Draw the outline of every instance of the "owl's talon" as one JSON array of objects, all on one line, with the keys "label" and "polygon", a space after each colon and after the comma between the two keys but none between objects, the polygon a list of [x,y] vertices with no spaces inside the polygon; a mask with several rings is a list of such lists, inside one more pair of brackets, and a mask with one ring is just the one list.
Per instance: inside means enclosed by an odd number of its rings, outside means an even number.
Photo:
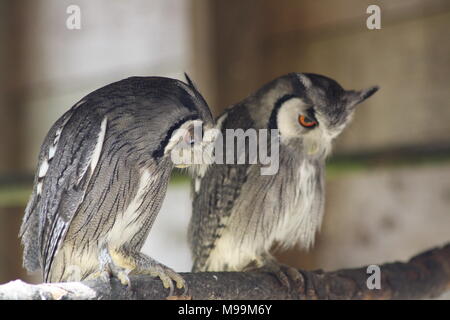
[{"label": "owl's talon", "polygon": [[163,284],[165,288],[169,288],[169,296],[173,296],[174,294],[174,285],[172,280],[171,277],[164,273],[165,274],[160,274],[159,277],[163,283]]},{"label": "owl's talon", "polygon": [[[276,277],[283,287],[290,291],[291,288],[291,280],[300,286],[303,284],[303,277],[301,273],[296,269],[292,267],[281,264],[274,259],[273,257],[269,256],[264,256],[261,260],[255,261],[253,266],[249,266],[247,270],[253,270],[259,272],[266,272],[271,274]],[[257,266],[259,265],[261,267],[254,267]]]},{"label": "owl's talon", "polygon": [[[162,282],[164,288],[169,289],[169,297],[173,296],[175,291],[175,287],[178,289],[185,288],[183,295],[186,295],[187,289],[186,283],[182,277],[177,273],[173,270],[161,264],[157,264],[148,267],[147,269],[142,269],[133,271],[139,274],[147,274],[153,277],[159,278]],[[175,281],[175,286],[174,284]]]},{"label": "owl's talon", "polygon": [[165,276],[166,275],[159,275],[159,277],[163,284],[164,288],[169,289],[169,296],[173,296],[174,291],[174,287],[171,279]]},{"label": "owl's talon", "polygon": [[176,275],[179,276],[174,279],[174,280],[176,284],[176,288],[179,289],[184,289],[183,292],[182,296],[187,296],[188,291],[188,287],[185,280],[181,277],[182,276]]},{"label": "owl's talon", "polygon": [[279,264],[279,270],[275,272],[275,274],[277,278],[283,285],[285,287],[289,290],[291,289],[291,283],[294,283],[294,289],[296,288],[297,291],[302,292],[304,291],[304,287],[305,283],[303,275],[298,269],[292,267]]},{"label": "owl's talon", "polygon": [[110,282],[111,278],[114,277],[118,279],[122,285],[131,288],[131,282],[128,276],[128,271],[124,269],[120,269],[116,266],[112,267],[109,271],[105,270],[98,272],[96,277],[100,278],[102,281],[106,282]]},{"label": "owl's talon", "polygon": [[122,285],[127,287],[129,288],[131,287],[131,283],[129,277],[128,278],[128,273],[124,270],[120,270],[115,276],[118,278]]},{"label": "owl's talon", "polygon": [[120,266],[114,261],[106,244],[101,247],[99,258],[100,264],[100,269],[99,273],[102,278],[106,281],[110,281],[111,278],[114,277],[118,279],[122,285],[128,287],[126,288],[131,288],[131,284],[130,280],[128,276],[131,270],[124,268]]},{"label": "owl's talon", "polygon": [[100,271],[98,275],[99,278],[104,282],[109,282],[111,277],[110,273],[107,271]]},{"label": "owl's talon", "polygon": [[[188,287],[186,283],[183,284],[184,289],[182,297],[183,296],[188,296]],[[182,288],[181,286],[180,289]]]},{"label": "owl's talon", "polygon": [[184,287],[183,296],[187,295],[188,289],[186,282],[179,274],[174,271],[170,269],[169,271],[168,269],[168,275],[176,284],[176,288],[181,289],[183,289]]},{"label": "owl's talon", "polygon": [[298,269],[288,266],[286,268],[286,273],[290,279],[291,279],[296,283],[300,285],[303,285],[304,283],[304,279],[302,274]]},{"label": "owl's talon", "polygon": [[281,270],[273,271],[272,272],[276,277],[281,284],[289,290],[290,288],[290,284],[289,277],[280,269]]},{"label": "owl's talon", "polygon": [[163,283],[163,287],[167,289],[171,287],[170,286],[168,282],[161,279],[162,283]]},{"label": "owl's talon", "polygon": [[289,278],[281,269],[281,265],[277,265],[276,267],[272,265],[268,265],[260,268],[254,271],[262,272],[266,272],[271,274],[280,282],[282,286],[289,290],[290,288],[290,283]]},{"label": "owl's talon", "polygon": [[176,287],[179,289],[181,289],[185,287],[185,284],[183,282],[177,281],[176,282]]}]

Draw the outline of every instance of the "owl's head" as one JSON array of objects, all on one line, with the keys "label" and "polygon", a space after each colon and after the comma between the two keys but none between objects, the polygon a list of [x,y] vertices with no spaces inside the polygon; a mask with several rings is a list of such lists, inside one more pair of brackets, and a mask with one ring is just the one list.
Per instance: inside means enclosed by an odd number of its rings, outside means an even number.
[{"label": "owl's head", "polygon": [[254,108],[251,113],[256,114],[256,119],[264,119],[265,124],[261,123],[258,125],[272,129],[278,129],[282,144],[301,144],[307,153],[312,154],[323,151],[327,154],[333,139],[337,137],[350,122],[357,106],[372,95],[378,90],[377,85],[361,91],[345,90],[335,81],[325,76],[307,73],[291,73],[276,79],[262,87],[251,99],[255,99],[253,105],[263,106],[263,108]]}]

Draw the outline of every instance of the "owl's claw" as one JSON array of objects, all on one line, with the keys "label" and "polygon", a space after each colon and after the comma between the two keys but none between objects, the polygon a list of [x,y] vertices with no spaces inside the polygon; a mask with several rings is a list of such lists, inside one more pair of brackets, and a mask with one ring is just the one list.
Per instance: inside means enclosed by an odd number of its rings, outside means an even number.
[{"label": "owl's claw", "polygon": [[267,272],[275,276],[282,286],[289,290],[291,289],[291,283],[294,282],[297,288],[303,288],[304,284],[304,279],[302,274],[295,268],[278,263],[274,258],[270,257],[264,257],[262,261],[260,261],[261,267],[253,269],[254,271],[263,272]]},{"label": "owl's claw", "polygon": [[120,270],[114,274],[113,275],[120,280],[121,284],[129,288],[131,288],[131,283],[129,278],[128,275],[129,272],[127,270],[123,269],[121,270]]},{"label": "owl's claw", "polygon": [[131,288],[131,284],[130,280],[128,276],[131,270],[121,267],[115,264],[107,248],[103,247],[100,252],[99,260],[100,262],[100,266],[99,277],[106,281],[110,281],[111,277],[115,277],[120,281],[122,285],[126,286],[127,288]]},{"label": "owl's claw", "polygon": [[156,273],[152,274],[152,276],[157,277],[162,281],[164,288],[169,289],[169,296],[173,296],[174,290],[174,286],[171,278],[169,277],[164,273]]},{"label": "owl's claw", "polygon": [[256,270],[256,271],[261,272],[266,272],[271,274],[275,276],[280,283],[281,283],[284,288],[290,289],[290,281],[288,276],[287,273],[282,270],[283,265],[279,264],[274,261],[270,261],[263,266],[257,269]]},{"label": "owl's claw", "polygon": [[282,285],[288,289],[290,289],[290,283],[289,278],[286,273],[281,270],[281,268],[274,270],[272,272],[280,282]]},{"label": "owl's claw", "polygon": [[179,274],[174,271],[170,269],[170,272],[169,277],[176,283],[176,287],[179,289],[183,289],[184,288],[183,292],[183,296],[186,296],[188,292],[188,287],[186,282]]},{"label": "owl's claw", "polygon": [[176,288],[180,289],[184,288],[183,296],[187,296],[188,289],[187,285],[184,279],[180,275],[170,268],[165,266],[161,264],[154,264],[144,269],[135,271],[136,273],[143,274],[148,274],[154,277],[158,277],[163,282],[163,286],[169,289],[169,297],[173,297],[175,288],[174,281],[176,285]]},{"label": "owl's claw", "polygon": [[[272,265],[267,268],[262,268],[273,274],[283,286],[285,288],[289,291],[293,289],[303,294],[304,288],[304,284],[305,284],[303,276],[300,271],[292,267],[277,263],[276,265]],[[292,282],[295,285],[291,286]]]},{"label": "owl's claw", "polygon": [[303,285],[304,283],[304,278],[302,273],[297,269],[289,266],[285,266],[286,270],[286,273],[290,279],[292,279],[295,283]]},{"label": "owl's claw", "polygon": [[121,283],[129,288],[132,287],[128,275],[131,274],[144,274],[159,278],[162,282],[164,288],[169,289],[169,297],[174,297],[175,288],[174,283],[175,282],[176,288],[180,289],[184,288],[183,296],[187,295],[188,289],[185,281],[180,275],[170,268],[141,253],[126,251],[122,249],[118,250],[110,250],[103,245],[99,256],[100,266],[100,273],[106,274],[109,279],[111,275],[119,279]]},{"label": "owl's claw", "polygon": [[95,273],[91,276],[88,278],[93,279],[100,279],[101,281],[109,283],[112,277],[114,277],[118,279],[121,283],[123,285],[129,288],[131,288],[131,284],[130,280],[128,276],[129,271],[117,267],[117,266],[112,267],[108,267]]}]

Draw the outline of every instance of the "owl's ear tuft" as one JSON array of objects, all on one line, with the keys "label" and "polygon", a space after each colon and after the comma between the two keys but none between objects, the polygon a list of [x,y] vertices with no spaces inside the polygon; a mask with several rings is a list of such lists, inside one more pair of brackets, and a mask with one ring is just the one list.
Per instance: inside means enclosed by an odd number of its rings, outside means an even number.
[{"label": "owl's ear tuft", "polygon": [[194,88],[194,91],[198,91],[197,87],[193,81],[191,79],[187,73],[185,71],[184,75],[187,83],[193,90]]},{"label": "owl's ear tuft", "polygon": [[346,103],[348,108],[353,108],[357,105],[361,103],[370,97],[379,90],[379,86],[372,86],[372,87],[359,91],[346,91],[345,97]]},{"label": "owl's ear tuft", "polygon": [[361,101],[359,103],[365,100],[370,97],[379,90],[379,86],[374,86],[367,89],[360,91],[360,93]]}]

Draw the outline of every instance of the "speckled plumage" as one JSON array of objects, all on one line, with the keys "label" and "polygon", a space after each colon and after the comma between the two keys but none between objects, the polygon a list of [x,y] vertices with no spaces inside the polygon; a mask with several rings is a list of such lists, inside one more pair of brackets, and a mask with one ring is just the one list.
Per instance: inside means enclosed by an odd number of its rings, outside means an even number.
[{"label": "speckled plumage", "polygon": [[120,257],[113,261],[128,272],[138,271],[147,267],[161,269],[161,265],[139,253],[162,203],[173,165],[166,149],[173,132],[185,124],[195,120],[203,121],[207,126],[212,126],[213,121],[207,104],[190,82],[186,84],[177,80],[159,77],[132,77],[105,86],[84,97],[60,118],[49,131],[41,148],[33,192],[27,206],[20,233],[24,247],[24,265],[30,272],[41,268],[45,282],[66,281],[80,281],[102,271],[100,255],[102,246],[107,246],[112,256]]},{"label": "speckled plumage", "polygon": [[[279,171],[274,175],[260,175],[261,164],[213,164],[204,169],[193,181],[193,210],[189,228],[188,237],[194,262],[192,271],[237,271],[244,270],[250,266],[263,266],[271,259],[270,250],[276,245],[283,247],[291,247],[298,244],[308,249],[313,243],[315,235],[321,224],[323,214],[325,189],[324,183],[325,159],[331,149],[331,142],[351,120],[355,105],[363,101],[377,91],[376,87],[361,91],[346,91],[335,81],[323,76],[312,74],[291,73],[271,81],[253,94],[225,111],[217,120],[217,125],[224,135],[226,129],[278,129],[280,141],[279,157]],[[300,114],[312,114],[317,119],[318,125],[312,129],[301,127],[297,120]]]}]

